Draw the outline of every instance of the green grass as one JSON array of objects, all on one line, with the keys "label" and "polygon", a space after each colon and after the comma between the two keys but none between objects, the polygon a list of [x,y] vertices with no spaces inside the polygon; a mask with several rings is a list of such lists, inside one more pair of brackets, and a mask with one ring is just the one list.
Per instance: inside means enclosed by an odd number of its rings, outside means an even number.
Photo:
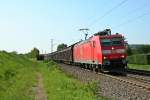
[{"label": "green grass", "polygon": [[62,71],[59,69],[58,65],[53,62],[49,62],[48,64],[47,62],[47,66],[43,65],[40,66],[45,66],[39,70],[43,71],[42,72],[44,78],[44,82],[45,88],[48,98],[48,100],[102,100],[105,98],[101,97],[96,97],[96,93],[95,95],[96,89],[96,83],[94,82],[87,84],[82,83],[76,79],[75,79],[71,76],[66,74]]},{"label": "green grass", "polygon": [[34,93],[32,88],[36,83],[36,71],[34,67],[36,67],[36,63],[33,62],[22,56],[16,55],[17,54],[8,53],[4,51],[1,51],[0,54],[0,100],[30,100],[34,99]]},{"label": "green grass", "polygon": [[92,82],[88,84],[82,83],[76,79],[71,76],[66,74],[61,70],[60,70],[58,65],[54,62],[50,61],[51,62],[38,62],[34,60],[31,60],[22,55],[18,55],[13,53],[8,53],[4,51],[0,51],[0,100],[34,100],[36,95],[35,93],[35,89],[37,85],[37,73],[41,73],[43,77],[43,82],[45,91],[48,98],[48,100],[102,100],[106,98],[96,96],[96,82]]},{"label": "green grass", "polygon": [[128,67],[132,69],[145,70],[150,71],[150,65],[144,65],[132,64],[128,64]]}]

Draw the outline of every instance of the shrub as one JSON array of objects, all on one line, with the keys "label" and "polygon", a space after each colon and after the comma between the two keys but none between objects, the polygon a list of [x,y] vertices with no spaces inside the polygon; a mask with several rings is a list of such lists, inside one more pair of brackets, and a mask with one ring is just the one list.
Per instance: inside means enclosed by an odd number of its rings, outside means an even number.
[{"label": "shrub", "polygon": [[128,58],[127,58],[129,62],[129,63],[134,64],[150,64],[150,54],[138,54],[136,55],[128,56]]},{"label": "shrub", "polygon": [[16,72],[15,71],[11,69],[7,69],[4,73],[5,79],[7,80],[14,76],[15,76]]}]

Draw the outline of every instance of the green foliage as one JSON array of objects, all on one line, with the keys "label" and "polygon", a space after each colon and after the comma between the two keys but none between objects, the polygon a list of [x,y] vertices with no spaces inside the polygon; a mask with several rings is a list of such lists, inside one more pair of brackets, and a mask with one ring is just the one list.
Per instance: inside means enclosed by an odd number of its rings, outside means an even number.
[{"label": "green foliage", "polygon": [[26,54],[28,56],[26,57],[33,58],[38,58],[39,57],[39,53],[40,53],[38,49],[37,48],[33,48],[30,52]]},{"label": "green foliage", "polygon": [[150,53],[150,45],[142,45],[138,48],[137,48],[139,52],[140,53],[144,53],[142,54],[149,53]]},{"label": "green foliage", "polygon": [[0,100],[34,100],[35,98],[36,89],[37,81],[37,73],[41,73],[43,77],[44,84],[45,90],[47,94],[49,100],[90,100],[105,99],[102,97],[96,97],[95,93],[96,87],[96,83],[90,83],[86,85],[71,77],[68,77],[65,73],[60,70],[59,71],[59,67],[55,62],[51,61],[44,62],[38,62],[34,60],[30,60],[26,57],[22,55],[19,55],[15,53],[8,53],[4,51],[0,53]]},{"label": "green foliage", "polygon": [[96,83],[92,82],[94,83],[85,84],[80,82],[72,77],[69,76],[64,73],[63,71],[59,70],[59,67],[55,62],[51,61],[47,63],[47,66],[43,65],[40,65],[44,67],[41,67],[41,69],[44,79],[44,83],[46,92],[48,97],[48,100],[94,100],[101,99],[99,100],[105,99],[102,97],[96,97],[95,92],[96,88]]},{"label": "green foliage", "polygon": [[36,81],[35,79],[36,77],[35,72],[36,74],[36,71],[34,67],[34,66],[38,65],[36,63],[29,60],[26,57],[18,55],[15,53],[8,53],[4,51],[1,51],[0,54],[0,100],[32,100],[34,97],[34,92],[32,91],[32,87],[33,87]]},{"label": "green foliage", "polygon": [[61,43],[63,44],[59,44],[57,48],[57,51],[63,50],[63,49],[67,48],[67,44]]},{"label": "green foliage", "polygon": [[[129,54],[129,55],[136,54],[145,54],[150,53],[150,45],[130,45],[128,46],[129,48],[130,46],[129,51],[127,51]],[[132,54],[130,54],[130,53],[131,53]]]},{"label": "green foliage", "polygon": [[132,55],[140,54],[138,50],[139,49],[131,49],[132,51]]},{"label": "green foliage", "polygon": [[128,67],[132,69],[145,70],[150,71],[150,65],[145,65],[133,64],[128,64]]},{"label": "green foliage", "polygon": [[12,51],[11,54],[19,54],[15,51]]},{"label": "green foliage", "polygon": [[136,55],[128,56],[128,58],[127,58],[129,62],[129,63],[134,64],[150,64],[150,54],[138,54]]},{"label": "green foliage", "polygon": [[4,73],[4,77],[5,75],[4,79],[7,80],[16,75],[16,71],[13,69],[7,69]]},{"label": "green foliage", "polygon": [[88,89],[94,93],[95,95],[97,92],[97,82],[93,82],[95,81],[88,83],[87,85]]},{"label": "green foliage", "polygon": [[126,51],[128,55],[132,55],[133,53],[133,52],[130,46],[128,44],[127,47],[127,51]]}]

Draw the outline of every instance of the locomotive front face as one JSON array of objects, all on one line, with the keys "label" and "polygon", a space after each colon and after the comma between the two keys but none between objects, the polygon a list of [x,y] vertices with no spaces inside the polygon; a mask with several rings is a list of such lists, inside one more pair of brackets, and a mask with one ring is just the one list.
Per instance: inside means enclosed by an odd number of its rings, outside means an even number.
[{"label": "locomotive front face", "polygon": [[100,38],[100,41],[102,53],[103,65],[125,65],[127,64],[126,57],[127,56],[126,53],[126,49],[124,39],[122,36],[108,36],[110,37],[106,37]]}]

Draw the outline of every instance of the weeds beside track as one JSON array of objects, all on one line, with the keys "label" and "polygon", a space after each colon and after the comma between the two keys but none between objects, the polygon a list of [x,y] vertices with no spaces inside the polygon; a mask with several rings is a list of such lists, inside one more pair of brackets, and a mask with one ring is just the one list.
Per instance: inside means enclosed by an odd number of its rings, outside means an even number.
[{"label": "weeds beside track", "polygon": [[96,87],[94,82],[92,83],[86,84],[79,81],[73,77],[65,73],[61,70],[60,70],[58,65],[52,61],[48,62],[38,62],[34,60],[31,60],[26,57],[25,56],[11,53],[4,52],[0,52],[0,100],[50,100],[96,100],[98,99],[94,92]]},{"label": "weeds beside track", "polygon": [[45,88],[47,94],[48,100],[98,100],[104,100],[104,98],[99,97],[98,99],[95,93],[94,93],[96,89],[96,84],[92,82],[91,82],[88,84],[83,83],[72,77],[72,76],[65,73],[61,70],[59,69],[60,67],[56,63],[52,62],[48,62],[46,66],[42,64],[40,70],[43,76]]},{"label": "weeds beside track", "polygon": [[105,74],[101,73],[97,73],[87,69],[79,68],[81,67],[67,65],[61,64],[63,70],[64,70],[72,75],[73,75],[84,82],[89,82],[93,80],[100,81],[100,84],[99,82],[98,87],[101,89],[97,89],[100,91],[96,92],[101,95],[102,94],[104,95],[102,96],[107,96],[111,98],[113,98],[115,96],[116,99],[123,100],[123,99],[130,100],[140,99],[145,100],[150,99],[150,97],[149,92],[150,94],[149,88],[149,84],[148,86],[144,86],[145,82],[144,84],[141,84],[141,80],[139,83],[139,81],[127,76],[120,76]]}]

